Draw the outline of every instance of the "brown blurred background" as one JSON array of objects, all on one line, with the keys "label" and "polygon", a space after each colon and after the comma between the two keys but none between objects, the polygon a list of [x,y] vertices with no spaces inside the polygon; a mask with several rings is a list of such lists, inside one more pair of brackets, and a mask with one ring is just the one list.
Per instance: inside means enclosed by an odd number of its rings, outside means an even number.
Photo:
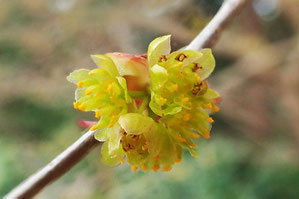
[{"label": "brown blurred background", "polygon": [[[100,162],[99,147],[62,178],[45,189],[37,198],[101,198],[110,199],[193,198],[214,199],[295,198],[299,197],[299,71],[299,11],[299,2],[295,0],[254,0],[241,14],[223,34],[213,51],[218,65],[210,80],[210,85],[222,95],[221,110],[215,117],[211,140],[201,140],[199,147],[199,159],[193,159],[186,153],[183,163],[176,165],[170,173],[132,173],[126,164],[112,169],[107,167]],[[47,163],[84,133],[76,124],[77,119],[92,119],[92,115],[73,110],[74,86],[66,81],[66,76],[75,69],[96,67],[92,62],[89,55],[116,51],[137,54],[146,52],[148,43],[159,35],[172,34],[172,44],[174,51],[189,43],[211,19],[221,5],[222,0],[155,0],[151,1],[113,0],[12,0],[8,1],[0,0],[0,194],[0,198],[24,179]]]}]

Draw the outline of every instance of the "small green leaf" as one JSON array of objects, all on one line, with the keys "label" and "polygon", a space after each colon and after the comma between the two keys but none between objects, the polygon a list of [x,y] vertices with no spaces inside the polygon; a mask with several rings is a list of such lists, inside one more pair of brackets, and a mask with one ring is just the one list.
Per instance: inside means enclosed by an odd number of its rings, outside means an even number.
[{"label": "small green leaf", "polygon": [[141,114],[135,113],[127,113],[127,114],[120,116],[119,121],[118,121],[120,125],[124,130],[126,133],[131,134],[137,135],[145,133],[151,131],[154,127],[155,122],[149,117]]},{"label": "small green leaf", "polygon": [[169,54],[171,50],[170,41],[170,35],[166,35],[166,36],[159,37],[154,40],[149,44],[148,51],[147,56],[148,54],[148,62],[150,69],[153,65],[157,64],[160,57],[160,56]]},{"label": "small green leaf", "polygon": [[76,84],[80,81],[84,79],[90,78],[89,77],[88,73],[91,71],[87,69],[78,69],[80,70],[76,70],[69,74],[69,76],[67,76],[67,80],[72,83]]},{"label": "small green leaf", "polygon": [[96,63],[99,68],[103,68],[113,77],[118,76],[119,74],[119,73],[116,66],[115,65],[111,58],[107,56],[103,55],[91,55],[91,57],[95,63]]},{"label": "small green leaf", "polygon": [[117,78],[118,82],[123,89],[124,90],[124,94],[126,102],[129,103],[131,102],[131,99],[129,95],[128,96],[128,92],[126,80],[125,78],[119,76],[115,77]]},{"label": "small green leaf", "polygon": [[164,68],[156,64],[150,69],[151,75],[151,85],[152,89],[156,90],[157,89],[161,88],[167,80],[168,74],[167,70]]},{"label": "small green leaf", "polygon": [[197,72],[198,74],[201,78],[203,80],[209,77],[209,76],[213,71],[215,67],[215,60],[212,54],[212,53],[211,49],[202,49],[200,52],[204,55],[197,60],[197,64],[198,62],[202,68],[203,69],[198,69]]},{"label": "small green leaf", "polygon": [[121,144],[118,149],[113,152],[112,154],[110,153],[109,152],[108,144],[109,142],[109,138],[107,141],[103,143],[101,150],[101,159],[103,163],[107,165],[112,167],[117,165],[120,164],[123,158],[124,154],[124,152],[121,146]]}]

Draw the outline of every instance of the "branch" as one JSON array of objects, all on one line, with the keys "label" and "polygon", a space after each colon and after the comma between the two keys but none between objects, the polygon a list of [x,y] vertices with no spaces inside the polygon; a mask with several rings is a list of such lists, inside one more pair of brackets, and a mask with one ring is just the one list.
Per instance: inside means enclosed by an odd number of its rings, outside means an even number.
[{"label": "branch", "polygon": [[219,10],[213,18],[205,28],[195,37],[191,43],[184,48],[184,49],[191,50],[200,50],[200,49],[209,47],[210,48],[214,46],[222,32],[225,27],[231,22],[234,17],[238,15],[241,10],[246,4],[250,2],[250,0],[225,0],[225,1],[222,5]]},{"label": "branch", "polygon": [[[64,174],[69,170],[91,151],[95,147],[100,144],[99,142],[94,139],[92,131],[89,131],[80,138],[73,144],[53,160],[47,165],[39,171],[31,176],[26,180],[7,194],[4,198],[8,199],[15,198],[31,198],[34,196],[46,186]],[[198,50],[205,47],[212,47],[215,43],[223,30],[239,12],[245,5],[245,4],[251,0],[226,0],[221,7],[215,16],[207,26],[203,30],[185,49]]]},{"label": "branch", "polygon": [[95,140],[93,135],[93,131],[88,131],[74,143],[68,148],[43,168],[31,176],[26,180],[14,189],[3,198],[8,199],[16,198],[25,199],[31,198],[44,188],[46,186],[60,177],[64,174],[80,161],[84,157],[94,148],[101,143]]}]

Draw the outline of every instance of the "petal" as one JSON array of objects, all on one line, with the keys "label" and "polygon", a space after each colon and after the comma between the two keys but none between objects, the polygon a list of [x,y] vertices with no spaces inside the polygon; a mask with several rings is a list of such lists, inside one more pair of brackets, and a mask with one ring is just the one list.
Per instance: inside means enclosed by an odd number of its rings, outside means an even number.
[{"label": "petal", "polygon": [[166,69],[156,64],[150,69],[151,73],[151,88],[154,90],[161,88],[167,80],[168,74],[168,73]]},{"label": "petal", "polygon": [[149,67],[151,67],[156,64],[157,64],[160,57],[161,56],[170,54],[171,49],[170,42],[170,35],[166,35],[166,36],[159,37],[154,40],[149,44],[148,51],[148,61]]},{"label": "petal", "polygon": [[201,52],[204,55],[197,60],[197,64],[198,62],[202,68],[197,70],[197,72],[201,79],[203,80],[209,77],[209,76],[213,71],[215,67],[215,60],[212,54],[212,53],[211,49],[202,49]]},{"label": "petal", "polygon": [[128,78],[128,80],[132,80],[135,82],[128,82],[129,85],[136,84],[137,84],[136,87],[138,87],[138,91],[139,90],[150,84],[150,76],[146,58],[143,56],[138,56],[129,54],[121,53],[107,53],[106,55],[112,59],[115,64],[120,75],[126,77],[136,77],[134,78]]},{"label": "petal", "polygon": [[103,55],[91,55],[91,57],[94,62],[99,68],[103,68],[113,77],[118,76],[119,74],[117,69],[114,63],[110,57]]},{"label": "petal", "polygon": [[137,135],[152,131],[154,127],[155,122],[149,117],[141,114],[135,113],[127,113],[127,114],[120,116],[119,121],[118,121],[120,125],[124,130],[126,133],[131,134]]},{"label": "petal", "polygon": [[107,134],[107,128],[102,128],[104,129],[100,129],[95,132],[94,137],[95,139],[101,142],[102,142],[106,141],[108,137]]},{"label": "petal", "polygon": [[107,165],[113,167],[111,166],[115,166],[121,163],[122,159],[123,161],[124,152],[121,146],[121,144],[118,149],[113,152],[112,155],[110,152],[109,154],[109,149],[108,147],[109,143],[109,139],[102,145],[101,152],[102,162]]},{"label": "petal", "polygon": [[109,136],[108,146],[109,150],[109,154],[112,154],[119,148],[120,144],[120,140],[122,136],[121,131],[121,130],[120,126],[116,123],[113,127],[109,128],[107,128],[107,136]]},{"label": "petal", "polygon": [[215,91],[209,88],[208,88],[204,95],[202,96],[209,99],[215,99],[220,97],[219,93],[218,93]]},{"label": "petal", "polygon": [[67,80],[70,82],[75,84],[84,79],[90,78],[89,77],[88,73],[91,71],[87,69],[78,69],[80,70],[76,70],[69,74],[69,76],[67,76]]},{"label": "petal", "polygon": [[126,80],[125,78],[119,76],[115,77],[117,78],[118,82],[123,89],[124,90],[124,94],[126,102],[129,103],[131,102],[131,99],[129,95],[128,96],[128,92]]}]

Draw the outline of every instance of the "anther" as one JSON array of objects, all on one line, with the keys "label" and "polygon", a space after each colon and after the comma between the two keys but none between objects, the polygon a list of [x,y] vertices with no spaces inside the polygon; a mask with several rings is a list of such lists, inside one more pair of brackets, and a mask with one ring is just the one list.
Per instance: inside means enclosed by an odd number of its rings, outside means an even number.
[{"label": "anther", "polygon": [[158,157],[152,157],[153,162],[154,161],[156,161],[160,160],[160,157],[156,156]]},{"label": "anther", "polygon": [[96,130],[98,128],[94,125],[89,129],[92,131]]},{"label": "anther", "polygon": [[160,56],[159,61],[159,62],[163,62],[167,61],[167,57],[164,55],[162,56]]},{"label": "anther", "polygon": [[82,104],[78,106],[78,109],[82,111],[86,110],[85,109],[84,104]]},{"label": "anther", "polygon": [[196,79],[198,83],[201,83],[201,79],[199,75],[197,73],[196,75]]},{"label": "anther", "polygon": [[186,139],[182,137],[178,137],[178,141],[181,142],[183,142],[184,143],[188,141]]},{"label": "anther", "polygon": [[143,164],[140,166],[141,170],[146,171],[148,170],[148,166],[144,164]]},{"label": "anther", "polygon": [[207,131],[205,131],[202,135],[205,139],[209,139],[210,137],[210,133],[207,129]]},{"label": "anther", "polygon": [[206,121],[210,123],[214,123],[214,121],[210,116]]},{"label": "anther", "polygon": [[219,107],[215,106],[213,109],[213,112],[218,112],[219,111]]},{"label": "anther", "polygon": [[78,109],[78,101],[74,102],[73,101],[73,105],[75,109]]},{"label": "anther", "polygon": [[189,102],[189,98],[187,97],[186,97],[182,99],[182,101],[185,105],[186,104]]},{"label": "anther", "polygon": [[213,104],[209,103],[205,105],[206,108],[211,109],[212,109],[212,105]]},{"label": "anther", "polygon": [[177,158],[176,161],[176,163],[180,163],[182,160],[182,158]]},{"label": "anther", "polygon": [[152,170],[155,172],[157,172],[160,168],[160,166],[152,166]]},{"label": "anther", "polygon": [[131,166],[131,170],[134,172],[136,172],[138,169],[138,167],[136,166]]},{"label": "anther", "polygon": [[196,134],[198,133],[193,133],[192,136],[192,138],[196,139],[200,138],[200,135]]},{"label": "anther", "polygon": [[112,93],[113,89],[113,88],[112,84],[109,84],[107,88],[108,92],[111,93]]},{"label": "anther", "polygon": [[82,88],[84,83],[82,82],[84,81],[79,81],[77,84],[78,89],[79,88]]},{"label": "anther", "polygon": [[162,171],[167,172],[165,171],[169,171],[173,168],[170,166],[166,166],[162,168]]},{"label": "anther", "polygon": [[179,54],[175,59],[179,61],[183,61],[187,56],[183,54]]},{"label": "anther", "polygon": [[184,115],[183,120],[186,121],[190,120],[190,113],[189,115],[188,113]]},{"label": "anther", "polygon": [[100,118],[101,114],[100,116],[100,110],[98,109],[95,113],[95,117],[98,118]]},{"label": "anther", "polygon": [[93,92],[91,91],[87,89],[86,88],[85,93],[87,95],[89,95]]},{"label": "anther", "polygon": [[191,143],[190,146],[194,148],[195,148],[199,147],[194,143]]},{"label": "anther", "polygon": [[178,84],[173,84],[172,87],[176,90],[178,90]]},{"label": "anther", "polygon": [[165,104],[167,101],[167,99],[162,97],[159,99]]}]

